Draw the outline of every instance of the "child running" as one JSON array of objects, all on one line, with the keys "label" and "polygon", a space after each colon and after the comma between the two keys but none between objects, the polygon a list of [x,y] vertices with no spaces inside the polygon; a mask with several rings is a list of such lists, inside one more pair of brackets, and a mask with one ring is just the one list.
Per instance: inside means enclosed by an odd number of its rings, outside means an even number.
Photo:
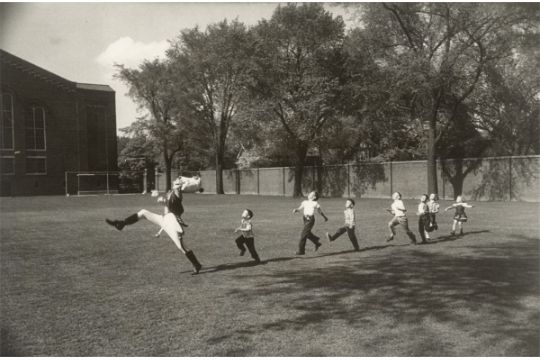
[{"label": "child running", "polygon": [[316,252],[321,245],[320,238],[311,233],[315,223],[315,208],[323,218],[328,222],[328,219],[322,210],[318,202],[318,193],[314,191],[308,194],[308,199],[303,201],[299,207],[294,209],[293,214],[303,209],[303,219],[304,227],[302,231],[299,243],[299,248],[295,255],[305,255],[305,250],[306,240],[308,239],[314,243]]},{"label": "child running", "polygon": [[416,238],[414,234],[410,230],[408,226],[408,222],[407,218],[405,214],[406,211],[403,201],[401,200],[402,196],[400,192],[396,192],[392,194],[393,202],[390,209],[385,209],[389,212],[395,216],[392,219],[388,224],[388,227],[391,233],[387,239],[387,242],[394,240],[395,232],[395,226],[400,225],[402,226],[413,243],[416,244]]},{"label": "child running", "polygon": [[[439,199],[437,194],[431,193],[429,199],[427,203],[429,211],[429,223],[427,227],[427,229],[428,233],[438,229],[438,225],[436,221],[436,215],[439,211],[440,206],[438,202]],[[429,239],[429,236],[426,237]]]},{"label": "child running", "polygon": [[459,235],[462,236],[464,235],[463,228],[463,223],[467,222],[468,218],[465,212],[465,208],[472,208],[473,206],[463,201],[463,198],[460,194],[456,199],[456,203],[453,204],[445,209],[446,212],[450,209],[455,208],[455,212],[451,235],[456,235],[456,225],[459,225],[460,233]]},{"label": "child running", "polygon": [[359,247],[355,232],[355,215],[354,208],[355,204],[354,200],[350,198],[346,200],[344,214],[345,222],[344,226],[339,228],[334,235],[330,235],[327,231],[326,235],[329,241],[331,242],[335,240],[347,231],[350,240],[355,250],[355,251],[359,251]]},{"label": "child running", "polygon": [[420,202],[418,208],[417,215],[419,216],[418,221],[418,231],[420,234],[422,240],[421,243],[426,244],[429,238],[429,234],[427,231],[427,227],[429,223],[429,208],[427,204],[428,196],[424,193],[420,198]]},{"label": "child running", "polygon": [[241,232],[241,234],[235,241],[237,246],[240,250],[240,256],[244,256],[246,249],[246,245],[251,256],[255,261],[256,263],[260,263],[260,258],[256,251],[254,244],[254,238],[251,220],[253,216],[253,212],[249,209],[245,209],[241,216],[241,225],[233,232]]}]

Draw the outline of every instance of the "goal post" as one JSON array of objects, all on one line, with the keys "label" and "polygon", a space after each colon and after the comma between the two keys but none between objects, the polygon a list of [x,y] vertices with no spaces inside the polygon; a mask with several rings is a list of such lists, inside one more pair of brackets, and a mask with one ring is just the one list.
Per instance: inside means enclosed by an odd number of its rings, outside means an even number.
[{"label": "goal post", "polygon": [[109,195],[121,193],[141,193],[145,190],[143,188],[144,178],[144,172],[140,171],[67,171],[65,174],[65,192],[66,196],[99,195]]}]

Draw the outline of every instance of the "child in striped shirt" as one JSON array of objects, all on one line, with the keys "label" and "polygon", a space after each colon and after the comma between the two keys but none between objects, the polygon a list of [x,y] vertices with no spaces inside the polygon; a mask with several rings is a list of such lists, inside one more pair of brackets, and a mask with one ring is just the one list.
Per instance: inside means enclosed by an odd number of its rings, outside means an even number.
[{"label": "child in striped shirt", "polygon": [[344,226],[339,228],[334,235],[330,235],[327,231],[326,236],[330,242],[335,240],[347,231],[350,240],[355,250],[355,251],[359,251],[359,247],[355,232],[355,215],[354,208],[355,204],[354,200],[350,198],[346,200],[345,206],[344,217],[345,221]]},{"label": "child in striped shirt", "polygon": [[429,207],[427,203],[428,199],[427,194],[423,194],[420,198],[420,201],[418,206],[417,215],[419,216],[418,221],[418,231],[420,235],[422,244],[426,244],[428,239],[430,238],[428,233],[427,228],[429,224]]},{"label": "child in striped shirt", "polygon": [[242,214],[240,227],[236,228],[234,233],[241,232],[241,234],[235,241],[237,246],[240,250],[240,256],[244,256],[246,249],[246,245],[251,256],[255,261],[256,263],[260,263],[260,259],[254,245],[254,238],[251,220],[253,216],[253,212],[249,209],[245,209]]},{"label": "child in striped shirt", "polygon": [[438,202],[438,195],[433,193],[431,194],[430,195],[429,200],[427,203],[429,210],[429,223],[427,227],[427,231],[430,232],[435,231],[433,230],[438,230],[438,225],[436,221],[436,215],[439,211],[440,206]]}]

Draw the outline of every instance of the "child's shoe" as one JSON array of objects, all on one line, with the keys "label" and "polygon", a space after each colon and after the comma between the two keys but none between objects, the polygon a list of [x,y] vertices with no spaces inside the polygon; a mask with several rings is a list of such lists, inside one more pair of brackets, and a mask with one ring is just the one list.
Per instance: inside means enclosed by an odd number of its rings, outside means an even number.
[{"label": "child's shoe", "polygon": [[386,238],[386,242],[389,242],[394,240],[394,237],[393,236],[389,236]]},{"label": "child's shoe", "polygon": [[329,242],[333,241],[332,237],[331,236],[328,232],[326,232],[326,236]]},{"label": "child's shoe", "polygon": [[455,236],[455,231],[451,231],[450,235],[453,236]]},{"label": "child's shoe", "polygon": [[242,249],[239,254],[239,256],[244,256],[244,255],[246,251],[245,249]]},{"label": "child's shoe", "polygon": [[461,230],[459,236],[464,236],[464,234],[463,230]]},{"label": "child's shoe", "polygon": [[301,251],[297,251],[296,250],[295,255],[305,255],[305,252]]},{"label": "child's shoe", "polygon": [[315,251],[316,251],[323,245],[319,242],[315,244]]}]

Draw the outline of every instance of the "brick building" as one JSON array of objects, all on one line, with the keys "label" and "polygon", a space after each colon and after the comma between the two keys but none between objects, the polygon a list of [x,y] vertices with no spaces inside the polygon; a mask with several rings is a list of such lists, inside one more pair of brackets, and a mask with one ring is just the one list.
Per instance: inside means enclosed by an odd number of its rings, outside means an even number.
[{"label": "brick building", "polygon": [[64,194],[66,190],[65,171],[117,171],[117,147],[116,134],[115,91],[107,85],[86,84],[69,81],[7,52],[0,49],[0,89],[1,93],[0,108],[0,196]]}]

